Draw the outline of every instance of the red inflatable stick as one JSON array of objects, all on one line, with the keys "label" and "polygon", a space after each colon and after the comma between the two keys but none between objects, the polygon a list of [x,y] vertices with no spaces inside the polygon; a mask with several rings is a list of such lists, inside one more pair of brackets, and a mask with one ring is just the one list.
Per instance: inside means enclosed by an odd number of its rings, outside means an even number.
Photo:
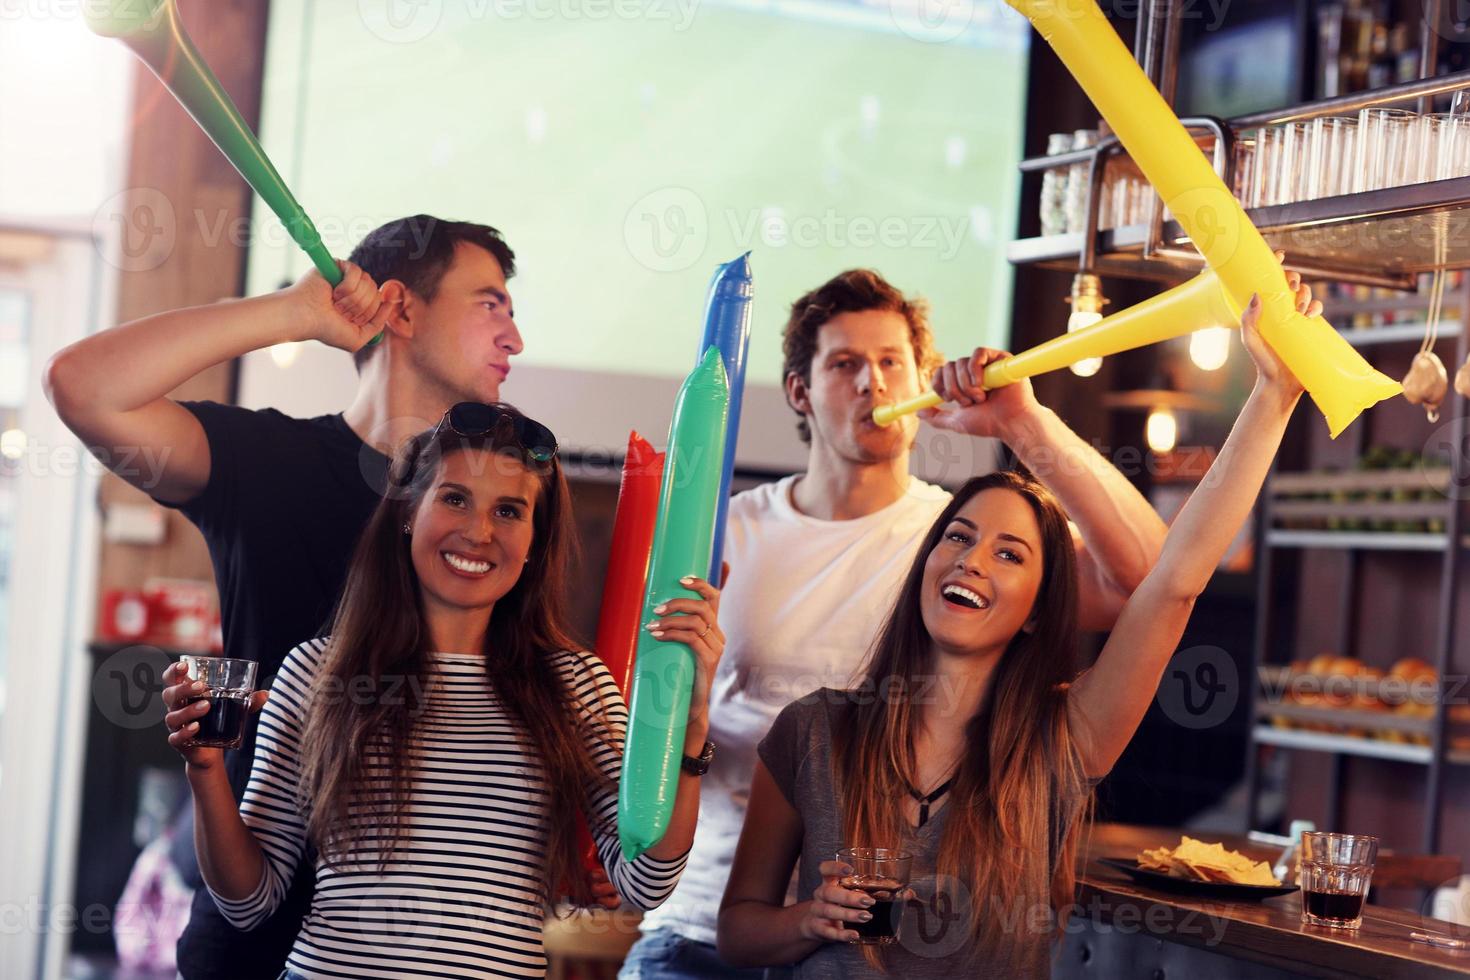
[{"label": "red inflatable stick", "polygon": [[624,465],[613,531],[609,563],[602,596],[596,640],[596,651],[613,675],[620,691],[627,698],[639,635],[640,620],[657,514],[658,501],[665,456],[635,432],[631,433]]},{"label": "red inflatable stick", "polygon": [[[626,698],[633,670],[665,457],[635,431],[630,434],[615,517],[608,568],[604,582],[595,649],[612,674],[620,692]],[[586,867],[590,871],[602,868],[584,819],[580,831]]]}]

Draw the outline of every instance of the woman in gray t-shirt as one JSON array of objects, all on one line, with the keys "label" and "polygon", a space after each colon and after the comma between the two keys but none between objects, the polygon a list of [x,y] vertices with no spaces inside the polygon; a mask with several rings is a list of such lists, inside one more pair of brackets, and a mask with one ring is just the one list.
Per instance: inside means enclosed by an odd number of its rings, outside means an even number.
[{"label": "woman in gray t-shirt", "polygon": [[[847,842],[833,767],[833,731],[844,729],[863,700],[861,691],[823,689],[786,706],[759,747],[759,755],[773,782],[801,816],[802,832],[798,882],[801,899],[810,898],[823,883],[822,869]],[[913,980],[957,976],[956,955],[972,951],[968,906],[970,891],[958,881],[938,872],[937,861],[950,810],[942,798],[931,803],[924,823],[911,828],[899,844],[912,858],[913,900],[896,908],[898,943],[884,950],[883,961],[891,975]],[[1003,966],[991,955],[982,975],[1001,980],[1049,975],[1048,950],[1056,926],[1050,905],[1038,904],[1036,908],[986,909],[981,913],[999,917],[1003,927],[1024,938],[1020,961]],[[869,976],[875,972],[863,956],[862,947],[840,942],[825,944],[799,963],[799,978],[843,978]],[[1055,850],[1089,797],[1096,780],[1084,780],[1064,796],[1058,793],[1051,845]]]},{"label": "woman in gray t-shirt", "polygon": [[[1302,388],[1255,330],[1261,304],[1254,298],[1242,321],[1242,337],[1258,368],[1258,381],[1212,468],[1173,523],[1156,566],[1129,599],[1095,664],[1075,677],[1077,565],[1065,516],[1049,491],[1028,476],[1005,472],[974,479],[959,491],[924,540],[854,690],[822,691],[786,707],[762,743],[747,815],[719,918],[718,951],[733,966],[796,964],[799,977],[1038,977],[1047,975],[1059,918],[1073,902],[1077,846],[1092,785],[1109,771],[1136,731],[1200,594],[1251,508]],[[871,919],[872,899],[840,883],[849,870],[834,860],[844,846],[901,848],[913,854],[912,894],[902,909],[896,945],[854,946],[855,927]],[[788,880],[800,861],[798,902],[784,906]]]}]

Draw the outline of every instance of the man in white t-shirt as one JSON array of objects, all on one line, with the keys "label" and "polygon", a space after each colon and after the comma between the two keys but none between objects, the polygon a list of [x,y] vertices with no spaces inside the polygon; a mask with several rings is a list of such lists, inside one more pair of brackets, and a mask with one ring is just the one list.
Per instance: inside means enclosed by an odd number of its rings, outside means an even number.
[{"label": "man in white t-shirt", "polygon": [[987,348],[939,367],[923,301],[907,298],[873,271],[852,269],[795,301],[783,338],[785,389],[809,453],[807,472],[739,494],[730,504],[725,557],[730,567],[719,616],[728,641],[712,692],[710,739],[718,749],[704,782],[698,830],[687,868],[672,898],[643,921],[643,936],[628,954],[621,980],[760,978],[765,970],[738,970],[722,963],[714,947],[718,910],[745,816],[758,743],[784,705],[823,686],[846,687],[887,615],[924,534],[951,498],[948,492],[909,475],[910,454],[920,423],[912,415],[887,428],[872,424],[873,407],[903,401],[925,391],[925,378],[951,403],[922,414],[932,426],[1001,440],[1056,494],[1073,520],[1080,583],[1079,614],[1084,628],[1107,629],[1158,555],[1167,527],[1127,479],[1034,398],[1029,381],[971,397],[984,366],[1005,354]]}]

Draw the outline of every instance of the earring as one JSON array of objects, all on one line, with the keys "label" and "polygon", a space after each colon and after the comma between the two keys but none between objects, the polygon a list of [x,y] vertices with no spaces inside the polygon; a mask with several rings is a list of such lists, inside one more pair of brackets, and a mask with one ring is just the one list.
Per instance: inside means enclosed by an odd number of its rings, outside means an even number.
[{"label": "earring", "polygon": [[403,526],[402,530],[405,535],[411,535],[412,532],[410,524],[406,522]]}]

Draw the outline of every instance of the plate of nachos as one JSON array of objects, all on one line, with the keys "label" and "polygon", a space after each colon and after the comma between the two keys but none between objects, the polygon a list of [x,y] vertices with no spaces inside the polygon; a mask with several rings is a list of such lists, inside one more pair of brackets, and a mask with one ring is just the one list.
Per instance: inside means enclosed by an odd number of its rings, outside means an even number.
[{"label": "plate of nachos", "polygon": [[1255,900],[1288,894],[1297,890],[1297,886],[1285,884],[1276,879],[1268,862],[1252,859],[1219,843],[1207,843],[1183,835],[1179,844],[1173,848],[1159,847],[1141,851],[1136,859],[1102,858],[1099,863],[1122,871],[1138,882],[1180,892],[1220,898]]}]

